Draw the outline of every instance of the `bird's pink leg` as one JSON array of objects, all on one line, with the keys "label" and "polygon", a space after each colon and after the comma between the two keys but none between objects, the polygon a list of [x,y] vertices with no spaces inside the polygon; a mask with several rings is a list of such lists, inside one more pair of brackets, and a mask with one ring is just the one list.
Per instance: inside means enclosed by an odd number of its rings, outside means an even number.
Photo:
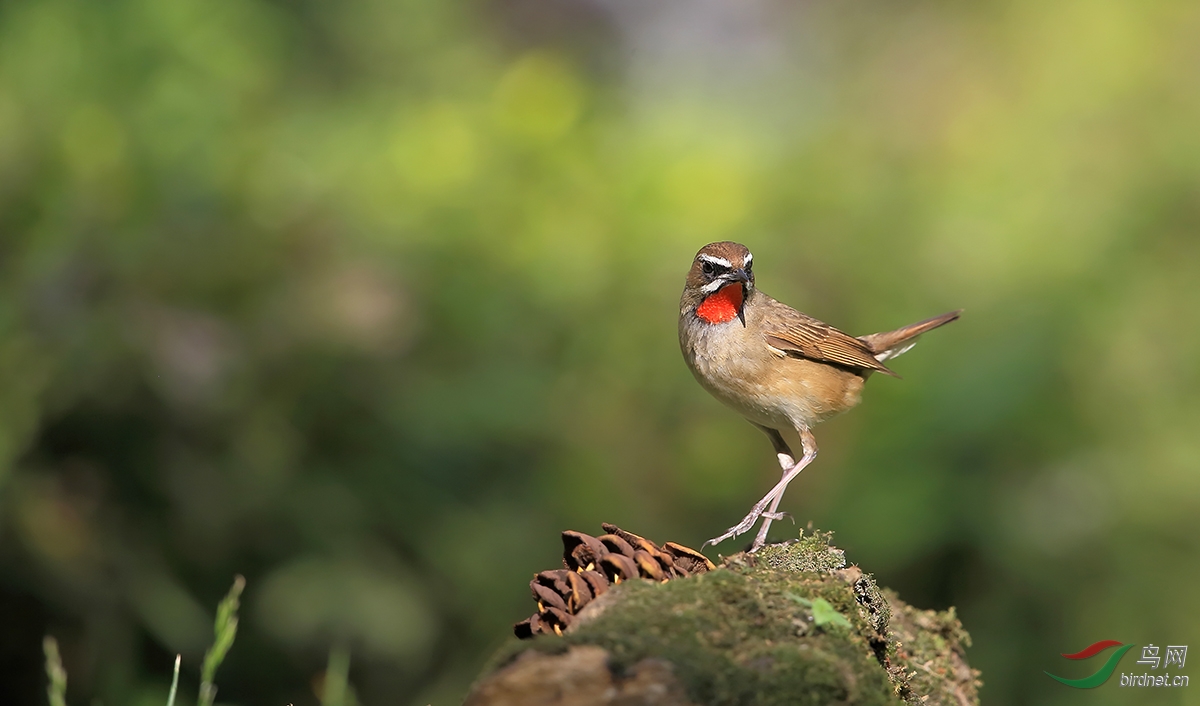
[{"label": "bird's pink leg", "polygon": [[[781,518],[777,511],[778,505],[789,483],[808,465],[816,458],[817,450],[815,438],[806,427],[798,427],[803,451],[801,458],[786,468],[780,481],[754,506],[750,512],[739,524],[732,527],[723,534],[707,541],[704,545],[715,544],[740,535],[750,530],[759,518],[764,518],[764,526],[755,539],[750,548],[751,552],[757,551],[765,542],[767,529],[771,520]],[[782,452],[778,451],[782,465],[784,460]],[[768,433],[774,443],[774,436]],[[787,448],[785,443],[782,448]]]},{"label": "bird's pink leg", "polygon": [[[775,429],[754,424],[767,435],[771,442],[777,455],[783,474],[787,473],[796,463],[793,453],[779,431]],[[767,510],[762,515],[763,520],[751,550],[752,552],[764,544],[772,521],[785,518],[786,514],[777,512],[782,495],[777,495]]]}]

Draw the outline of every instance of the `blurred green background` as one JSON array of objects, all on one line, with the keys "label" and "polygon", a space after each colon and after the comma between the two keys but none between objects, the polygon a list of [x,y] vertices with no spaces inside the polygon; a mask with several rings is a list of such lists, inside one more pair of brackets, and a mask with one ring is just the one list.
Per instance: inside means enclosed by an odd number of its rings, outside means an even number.
[{"label": "blurred green background", "polygon": [[215,605],[237,572],[247,577],[241,633],[218,677],[221,702],[311,705],[331,644],[348,644],[357,696],[364,704],[456,704],[486,657],[531,610],[529,575],[558,563],[562,528],[594,532],[607,520],[652,538],[698,545],[738,519],[778,476],[766,438],[704,394],[683,365],[676,338],[677,298],[693,253],[709,240],[740,239],[753,249],[760,288],[857,335],[964,306],[966,315],[894,363],[903,380],[872,378],[862,408],[817,429],[822,454],[784,499],[799,523],[832,530],[850,556],[919,607],[959,606],[988,703],[1200,703],[1200,685],[1156,694],[1108,686],[1079,693],[1044,676],[1091,671],[1057,657],[1101,639],[1160,644],[1200,643],[1200,6],[1190,2],[860,2],[561,0],[290,2],[263,0],[10,0],[0,10],[0,703],[41,703],[41,635],[59,636],[75,704],[163,704],[175,652],[184,654],[184,691],[193,692]]}]

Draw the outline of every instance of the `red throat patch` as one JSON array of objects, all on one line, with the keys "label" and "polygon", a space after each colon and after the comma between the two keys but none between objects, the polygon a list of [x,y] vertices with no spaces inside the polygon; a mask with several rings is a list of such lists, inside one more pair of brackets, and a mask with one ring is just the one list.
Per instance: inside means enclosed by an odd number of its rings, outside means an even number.
[{"label": "red throat patch", "polygon": [[717,292],[707,297],[696,310],[697,315],[703,320],[709,323],[723,323],[728,322],[736,318],[741,310],[743,302],[743,286],[739,283],[725,286]]}]

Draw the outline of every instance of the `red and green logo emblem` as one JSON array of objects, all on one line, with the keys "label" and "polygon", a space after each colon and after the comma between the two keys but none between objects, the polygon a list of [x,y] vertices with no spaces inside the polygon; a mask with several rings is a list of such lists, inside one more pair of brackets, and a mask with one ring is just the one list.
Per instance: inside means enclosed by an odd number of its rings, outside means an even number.
[{"label": "red and green logo emblem", "polygon": [[1126,652],[1134,646],[1133,644],[1126,644],[1113,640],[1104,640],[1095,643],[1080,651],[1072,654],[1061,654],[1064,658],[1075,660],[1081,660],[1090,658],[1113,647],[1120,648],[1111,654],[1103,666],[1097,671],[1089,676],[1078,679],[1069,679],[1045,672],[1050,677],[1070,687],[1082,689],[1095,688],[1106,682],[1114,672],[1120,660]]}]

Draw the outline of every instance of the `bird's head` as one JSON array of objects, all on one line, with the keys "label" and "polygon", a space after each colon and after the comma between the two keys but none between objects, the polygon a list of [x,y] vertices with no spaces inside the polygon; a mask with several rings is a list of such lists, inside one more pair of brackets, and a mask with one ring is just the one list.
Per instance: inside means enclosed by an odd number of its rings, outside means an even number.
[{"label": "bird's head", "polygon": [[703,321],[714,324],[727,322],[738,317],[745,325],[744,304],[754,291],[753,256],[745,246],[731,241],[724,241],[707,244],[697,254],[688,273],[680,308],[685,312],[693,312]]}]

